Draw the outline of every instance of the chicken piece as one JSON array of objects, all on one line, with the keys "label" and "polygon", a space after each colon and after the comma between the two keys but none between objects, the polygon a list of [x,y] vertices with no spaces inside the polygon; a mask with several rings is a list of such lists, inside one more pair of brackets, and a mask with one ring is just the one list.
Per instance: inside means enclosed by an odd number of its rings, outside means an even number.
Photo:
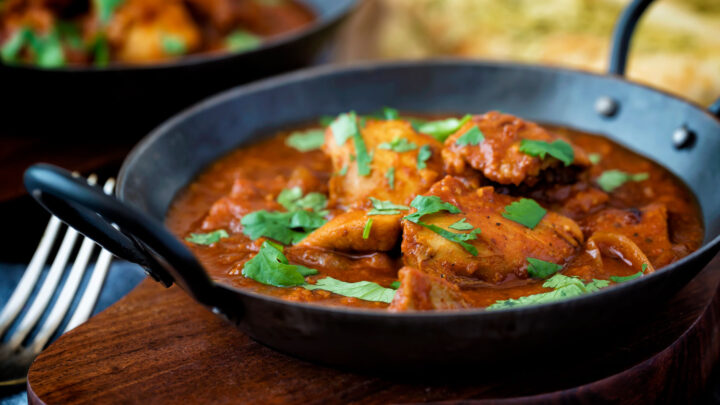
[{"label": "chicken piece", "polygon": [[560,210],[562,214],[572,218],[578,218],[583,217],[595,210],[597,210],[605,204],[609,199],[609,195],[601,190],[594,188],[589,188],[589,189],[577,192],[566,200],[564,202]]},{"label": "chicken piece", "polygon": [[624,235],[614,233],[596,232],[588,239],[582,253],[576,255],[566,267],[564,274],[568,276],[577,276],[588,282],[594,279],[608,279],[612,276],[628,276],[641,271],[645,274],[653,273],[655,269],[650,261],[635,243]]},{"label": "chicken piece", "polygon": [[208,231],[222,228],[234,233],[238,233],[242,232],[242,227],[241,220],[243,216],[251,212],[262,210],[284,210],[281,205],[277,203],[272,199],[268,199],[267,191],[259,188],[256,184],[249,180],[241,178],[234,182],[231,193],[227,196],[221,198],[212,205],[202,224],[202,229]]},{"label": "chicken piece", "polygon": [[584,219],[582,224],[584,233],[588,236],[596,232],[614,233],[626,236],[640,248],[655,267],[661,267],[672,262],[676,259],[669,236],[668,225],[668,213],[665,205],[660,203],[654,203],[638,209],[616,209],[612,208],[603,210]]},{"label": "chicken piece", "polygon": [[[302,247],[311,247],[348,252],[390,251],[396,246],[400,236],[401,228],[400,221],[401,215],[375,215],[368,217],[365,211],[359,210],[354,210],[340,214],[304,238],[298,245]],[[363,238],[364,229],[369,218],[373,221],[367,238]]]},{"label": "chicken piece", "polygon": [[[382,200],[400,204],[409,204],[414,196],[427,190],[439,178],[442,171],[440,152],[442,145],[432,137],[415,132],[409,122],[398,120],[369,120],[361,131],[368,152],[373,154],[370,174],[364,177],[358,173],[357,161],[351,160],[351,155],[356,156],[354,141],[351,137],[342,145],[336,144],[331,127],[326,132],[326,141],[323,149],[332,159],[333,169],[335,173],[347,170],[345,174],[333,176],[330,181],[330,206],[341,206],[346,207],[362,205],[371,196]],[[399,152],[378,148],[382,144],[403,138],[416,145],[415,149],[404,152]],[[430,145],[431,157],[425,162],[426,168],[418,169],[418,155],[420,148],[425,145]],[[390,168],[394,168],[394,183],[392,188],[386,176]]]},{"label": "chicken piece", "polygon": [[519,199],[509,196],[495,193],[492,187],[485,187],[475,190],[467,187],[458,178],[447,176],[431,188],[427,194],[436,196],[460,209],[461,213],[451,214],[446,211],[421,217],[422,222],[435,225],[447,230],[450,225],[464,218],[475,228],[482,230],[475,240],[467,241],[478,250],[478,255],[474,256],[460,245],[447,239],[427,228],[407,220],[403,220],[403,239],[401,248],[404,256],[405,264],[429,273],[442,275],[451,281],[468,286],[481,284],[478,280],[488,283],[498,283],[510,277],[527,278],[527,257],[562,264],[582,245],[583,235],[579,226],[572,220],[559,214],[549,211],[533,230],[503,217],[504,207]]},{"label": "chicken piece", "polygon": [[399,277],[401,285],[396,294],[388,309],[394,312],[413,310],[446,310],[468,308],[472,305],[465,299],[457,286],[439,277],[430,275],[411,267],[403,267],[399,272]]},{"label": "chicken piece", "polygon": [[[578,167],[588,167],[590,163],[584,151],[578,147],[573,145],[566,139],[550,132],[535,123],[523,120],[514,116],[493,111],[480,116],[476,116],[460,128],[452,135],[446,139],[442,155],[447,174],[469,177],[477,176],[479,171],[484,177],[496,183],[533,186],[543,179],[553,182],[561,181],[566,182],[574,175]],[[522,139],[552,142],[559,139],[571,145],[574,152],[574,160],[572,166],[566,167],[561,161],[548,155],[543,159],[531,156],[519,150]],[[485,139],[477,145],[458,146],[457,140],[474,126],[478,126]]]},{"label": "chicken piece", "polygon": [[201,46],[202,39],[200,30],[195,23],[183,2],[176,0],[126,0],[116,11],[107,28],[108,39],[112,47],[118,51],[115,53],[117,61],[133,63],[148,63],[166,59],[195,51]]}]

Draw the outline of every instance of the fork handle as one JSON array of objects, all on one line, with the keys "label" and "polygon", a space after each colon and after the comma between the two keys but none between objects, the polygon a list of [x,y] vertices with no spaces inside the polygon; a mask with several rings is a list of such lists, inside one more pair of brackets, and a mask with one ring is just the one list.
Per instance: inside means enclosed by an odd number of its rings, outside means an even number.
[{"label": "fork handle", "polygon": [[95,241],[116,256],[143,266],[152,277],[168,286],[175,282],[198,301],[208,306],[216,306],[217,287],[190,251],[158,221],[146,214],[89,185],[82,179],[74,177],[66,170],[47,164],[36,164],[27,169],[24,175],[24,184],[29,193],[45,208],[63,221]]}]

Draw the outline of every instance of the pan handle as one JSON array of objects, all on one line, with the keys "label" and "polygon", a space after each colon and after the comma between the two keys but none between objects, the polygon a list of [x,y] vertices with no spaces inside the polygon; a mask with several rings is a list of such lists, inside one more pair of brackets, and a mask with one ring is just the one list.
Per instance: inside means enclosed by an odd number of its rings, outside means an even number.
[{"label": "pan handle", "polygon": [[[636,26],[639,20],[646,10],[655,0],[634,0],[622,12],[614,29],[612,39],[609,68],[607,73],[622,76],[624,76],[626,72],[628,54],[632,37]],[[720,97],[707,110],[716,117],[720,118]]]},{"label": "pan handle", "polygon": [[[49,211],[117,256],[141,265],[152,277],[168,286],[175,282],[195,299],[205,305],[213,307],[217,304],[217,288],[190,251],[176,238],[166,230],[162,224],[144,213],[105,194],[97,188],[89,185],[82,179],[74,177],[66,170],[47,164],[36,164],[27,169],[24,175],[25,187],[32,196]],[[117,225],[119,229],[114,228],[113,223]]]}]

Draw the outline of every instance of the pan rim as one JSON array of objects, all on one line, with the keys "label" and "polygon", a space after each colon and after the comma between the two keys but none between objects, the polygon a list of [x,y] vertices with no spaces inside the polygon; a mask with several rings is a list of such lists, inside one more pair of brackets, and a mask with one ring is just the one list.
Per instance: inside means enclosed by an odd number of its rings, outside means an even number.
[{"label": "pan rim", "polygon": [[[181,111],[168,119],[151,131],[136,144],[124,160],[117,178],[116,197],[126,203],[124,196],[129,169],[140,156],[154,141],[170,131],[186,119],[233,98],[266,90],[305,80],[342,73],[362,72],[383,69],[410,69],[420,67],[448,67],[453,66],[487,68],[505,68],[524,69],[528,71],[556,71],[568,74],[591,77],[595,79],[616,81],[628,86],[641,88],[675,100],[703,113],[714,121],[720,126],[720,118],[713,115],[708,110],[696,103],[665,91],[640,83],[633,82],[622,76],[598,73],[568,68],[524,63],[453,58],[438,58],[427,60],[403,61],[371,61],[348,65],[326,65],[308,68],[276,76],[226,90],[209,97]],[[661,277],[665,273],[679,270],[720,243],[720,233],[689,255],[646,276],[588,294],[548,303],[491,310],[480,308],[438,311],[391,312],[383,309],[371,309],[324,305],[290,301],[268,295],[247,291],[231,285],[212,280],[214,286],[227,289],[245,296],[282,305],[289,305],[311,311],[332,313],[336,315],[378,317],[409,320],[418,318],[451,317],[503,317],[509,314],[518,315],[525,315],[529,313],[559,310],[564,306],[589,302],[593,300],[610,298],[615,295],[624,295],[642,283]]]}]

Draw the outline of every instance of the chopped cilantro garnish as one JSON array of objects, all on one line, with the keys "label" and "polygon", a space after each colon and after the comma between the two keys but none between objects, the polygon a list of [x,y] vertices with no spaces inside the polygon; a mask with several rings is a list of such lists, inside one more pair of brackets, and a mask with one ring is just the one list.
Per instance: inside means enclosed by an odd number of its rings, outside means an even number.
[{"label": "chopped cilantro garnish", "polygon": [[6,42],[5,42],[0,50],[0,55],[4,63],[14,63],[18,61],[17,58],[23,47],[29,43],[33,34],[31,30],[26,27],[22,27],[14,32]]},{"label": "chopped cilantro garnish", "polygon": [[416,223],[425,215],[433,214],[442,211],[447,211],[450,213],[461,213],[460,209],[453,205],[444,201],[440,197],[434,196],[429,196],[417,195],[410,204],[410,206],[417,209],[417,211],[404,217],[403,219]]},{"label": "chopped cilantro garnish", "polygon": [[225,45],[226,49],[232,52],[239,52],[246,51],[258,48],[262,42],[261,38],[249,32],[239,29],[232,32],[225,37]]},{"label": "chopped cilantro garnish", "polygon": [[410,151],[416,149],[418,146],[414,143],[410,142],[405,138],[395,137],[390,143],[386,142],[382,143],[377,147],[380,149],[392,150],[392,151],[400,153]]},{"label": "chopped cilantro garnish", "polygon": [[602,159],[602,155],[597,153],[592,153],[587,155],[590,162],[594,165],[597,165]]},{"label": "chopped cilantro garnish", "polygon": [[457,243],[474,256],[478,255],[477,248],[465,241],[477,239],[477,235],[481,233],[481,229],[477,228],[468,233],[459,233],[451,232],[433,224],[428,224],[418,220],[417,224],[426,228],[453,242]]},{"label": "chopped cilantro garnish", "polygon": [[399,115],[398,110],[393,108],[388,107],[384,107],[383,110],[383,114],[386,120],[394,120],[398,119]]},{"label": "chopped cilantro garnish", "polygon": [[81,50],[84,46],[81,32],[78,26],[74,23],[66,21],[57,21],[55,27],[62,41],[68,44],[69,47],[77,50]]},{"label": "chopped cilantro garnish", "polygon": [[425,169],[427,167],[426,162],[431,157],[432,153],[431,149],[429,145],[425,145],[420,148],[420,149],[418,153],[417,160],[417,169],[422,170],[420,169]]},{"label": "chopped cilantro garnish", "polygon": [[563,162],[565,166],[569,166],[574,161],[574,150],[568,143],[562,140],[556,140],[551,143],[544,141],[523,139],[521,141],[519,150],[524,153],[531,156],[538,156],[544,160],[547,154]]},{"label": "chopped cilantro garnish", "polygon": [[302,189],[298,186],[291,188],[282,190],[277,198],[277,202],[290,211],[309,209],[314,211],[324,216],[326,214],[322,211],[327,205],[327,198],[324,194],[316,192],[311,192],[304,196],[302,194]]},{"label": "chopped cilantro garnish", "polygon": [[646,180],[650,177],[648,173],[640,173],[634,174],[628,173],[618,170],[607,170],[602,173],[601,176],[597,178],[596,183],[606,192],[611,192],[625,183],[629,181],[637,182]]},{"label": "chopped cilantro garnish", "polygon": [[320,117],[318,121],[321,126],[323,127],[327,127],[331,125],[335,119],[335,117],[326,115],[324,115]]},{"label": "chopped cilantro garnish", "polygon": [[510,204],[505,207],[504,211],[501,215],[505,218],[513,221],[532,229],[540,222],[547,212],[545,209],[532,199],[522,198],[521,199]]},{"label": "chopped cilantro garnish", "polygon": [[219,241],[220,239],[229,237],[229,234],[224,229],[220,229],[215,231],[207,233],[191,233],[190,236],[186,237],[185,240],[192,243],[202,245],[210,245]]},{"label": "chopped cilantro garnish", "polygon": [[460,146],[465,146],[469,145],[474,146],[479,145],[485,139],[484,135],[476,125],[472,127],[457,139],[455,143]]},{"label": "chopped cilantro garnish", "polygon": [[397,290],[401,286],[401,282],[399,281],[395,281],[390,284],[390,288]]},{"label": "chopped cilantro garnish", "polygon": [[352,137],[358,132],[355,112],[349,112],[351,113],[340,114],[335,120],[330,123],[330,127],[335,141],[338,146],[344,145],[347,140]]},{"label": "chopped cilantro garnish", "polygon": [[472,225],[466,222],[467,218],[462,218],[462,219],[454,223],[449,226],[450,229],[459,230],[468,230],[473,229]]},{"label": "chopped cilantro garnish", "polygon": [[372,156],[368,154],[366,145],[362,136],[359,130],[355,132],[353,138],[354,144],[357,155],[357,160],[358,174],[362,176],[368,176],[371,170],[370,165],[372,161]]},{"label": "chopped cilantro garnish", "polygon": [[316,284],[304,284],[302,287],[309,290],[314,290],[318,289],[328,291],[343,296],[356,298],[368,301],[382,302],[389,303],[393,300],[396,290],[391,288],[385,288],[376,283],[367,281],[363,281],[351,283],[338,280],[331,277],[327,277],[317,280]]},{"label": "chopped cilantro garnish", "polygon": [[395,178],[395,167],[390,167],[387,171],[385,175],[386,179],[387,179],[389,188],[390,190],[394,190]]},{"label": "chopped cilantro garnish", "polygon": [[364,239],[368,239],[371,229],[373,223],[373,219],[372,218],[368,218],[366,222],[363,230],[362,237]]},{"label": "chopped cilantro garnish", "polygon": [[319,149],[324,145],[325,137],[324,131],[319,129],[312,129],[305,131],[297,131],[290,134],[285,140],[285,144],[301,152],[306,152]]},{"label": "chopped cilantro garnish", "polygon": [[611,280],[616,283],[621,283],[633,280],[643,275],[643,271],[639,271],[639,272],[629,276],[610,276],[610,280]]},{"label": "chopped cilantro garnish", "polygon": [[373,205],[373,209],[367,213],[368,216],[377,215],[396,215],[401,213],[400,210],[404,211],[409,210],[409,207],[403,205],[395,204],[389,201],[385,201],[379,200],[373,197],[369,197]]},{"label": "chopped cilantro garnish", "polygon": [[98,19],[99,19],[102,25],[109,23],[116,8],[122,4],[125,0],[92,0],[95,7]]},{"label": "chopped cilantro garnish", "polygon": [[108,65],[110,61],[110,47],[109,43],[107,39],[104,35],[99,34],[95,38],[91,47],[93,54],[93,62],[96,67],[104,67]]},{"label": "chopped cilantro garnish", "polygon": [[242,218],[243,232],[253,240],[257,239],[264,236],[278,241],[284,244],[296,243],[301,240],[309,233],[323,225],[327,221],[318,213],[301,210],[290,212],[270,212],[265,210],[261,210],[247,214]]},{"label": "chopped cilantro garnish", "polygon": [[526,296],[515,299],[500,300],[486,308],[490,310],[500,309],[539,304],[553,302],[577,296],[596,291],[609,285],[608,280],[595,280],[586,284],[576,277],[570,277],[559,274],[555,274],[542,285],[546,288],[553,288],[554,291]]},{"label": "chopped cilantro garnish", "polygon": [[643,263],[641,267],[641,271],[644,273],[647,267],[647,263]]},{"label": "chopped cilantro garnish", "polygon": [[468,114],[459,120],[456,118],[450,118],[442,120],[432,121],[423,123],[418,126],[417,130],[422,133],[432,136],[442,143],[448,136],[456,131],[471,119],[473,117]]},{"label": "chopped cilantro garnish", "polygon": [[183,38],[175,35],[163,34],[161,38],[161,44],[163,51],[166,55],[176,56],[185,54],[187,51],[187,46]]},{"label": "chopped cilantro garnish", "polygon": [[554,263],[545,261],[538,259],[526,257],[529,264],[527,271],[530,277],[537,278],[546,278],[562,269],[562,266]]},{"label": "chopped cilantro garnish", "polygon": [[304,266],[291,264],[283,253],[281,249],[266,241],[261,246],[260,250],[253,258],[246,262],[241,273],[245,276],[263,284],[281,287],[299,286],[305,284],[305,276],[317,274],[317,270],[308,268]]}]

